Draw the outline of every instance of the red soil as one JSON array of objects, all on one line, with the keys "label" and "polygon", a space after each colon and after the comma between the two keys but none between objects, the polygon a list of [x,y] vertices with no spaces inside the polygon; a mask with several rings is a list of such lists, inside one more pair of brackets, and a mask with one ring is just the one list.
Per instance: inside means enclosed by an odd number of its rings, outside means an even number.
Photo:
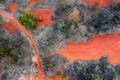
[{"label": "red soil", "polygon": [[38,26],[41,26],[49,24],[54,24],[56,22],[51,19],[53,10],[52,8],[46,8],[46,9],[34,11],[29,13],[33,14],[35,17],[36,17],[38,21],[37,22]]},{"label": "red soil", "polygon": [[11,12],[15,12],[17,10],[18,6],[18,4],[9,4],[7,5]]},{"label": "red soil", "polygon": [[116,65],[120,64],[120,39],[119,35],[120,37],[120,32],[118,32],[118,33],[106,35],[96,36],[91,40],[86,43],[80,43],[70,42],[66,44],[66,48],[61,48],[57,51],[64,56],[70,61],[72,62],[76,60],[94,60],[98,59],[102,56],[104,55],[108,56],[108,58],[109,62],[115,66]]},{"label": "red soil", "polygon": [[113,0],[83,0],[83,2],[90,4],[96,4],[102,7],[103,6],[105,6],[111,3]]},{"label": "red soil", "polygon": [[11,25],[7,23],[3,23],[2,26],[6,29],[7,29],[10,34],[13,34],[15,31],[14,27]]},{"label": "red soil", "polygon": [[28,6],[28,8],[31,8],[32,7],[34,3],[39,2],[43,2],[45,0],[30,0]]}]

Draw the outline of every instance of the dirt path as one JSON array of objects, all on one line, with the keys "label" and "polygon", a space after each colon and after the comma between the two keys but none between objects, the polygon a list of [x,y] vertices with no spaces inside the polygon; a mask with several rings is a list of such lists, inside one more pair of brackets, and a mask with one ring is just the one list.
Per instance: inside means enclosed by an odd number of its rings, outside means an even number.
[{"label": "dirt path", "polygon": [[[14,26],[20,30],[22,32],[31,40],[36,51],[36,55],[39,55],[40,52],[36,42],[35,41],[33,37],[24,27],[25,26],[23,26],[12,16],[6,12],[2,10],[0,10],[0,14],[2,15],[9,20],[10,20],[13,25]],[[41,61],[39,67],[39,70],[38,70],[40,74],[44,75],[44,72],[41,65]]]}]

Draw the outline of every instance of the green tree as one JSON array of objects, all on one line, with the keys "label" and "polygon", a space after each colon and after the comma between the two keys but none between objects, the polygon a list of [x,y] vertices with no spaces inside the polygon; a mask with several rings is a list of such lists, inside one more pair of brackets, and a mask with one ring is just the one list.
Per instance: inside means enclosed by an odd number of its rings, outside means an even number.
[{"label": "green tree", "polygon": [[36,28],[37,26],[37,21],[35,17],[31,14],[27,13],[21,13],[20,17],[18,19],[20,23],[24,26],[25,26],[25,28],[32,30]]}]

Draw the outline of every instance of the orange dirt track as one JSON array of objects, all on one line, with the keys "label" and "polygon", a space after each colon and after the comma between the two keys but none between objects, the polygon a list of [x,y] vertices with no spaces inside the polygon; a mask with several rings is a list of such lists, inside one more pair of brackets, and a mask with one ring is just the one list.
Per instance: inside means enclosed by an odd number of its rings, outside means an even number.
[{"label": "orange dirt track", "polygon": [[70,42],[66,44],[66,48],[61,48],[57,51],[64,56],[70,61],[72,62],[76,60],[94,60],[98,59],[102,56],[104,55],[108,56],[108,58],[109,62],[115,66],[115,65],[120,64],[120,39],[119,35],[120,37],[120,32],[118,32],[118,33],[106,35],[96,36],[91,40],[86,43],[80,43]]},{"label": "orange dirt track", "polygon": [[32,59],[34,63],[35,61],[38,72],[38,75],[36,76],[32,75],[26,76],[24,76],[24,80],[25,80],[26,77],[28,77],[28,80],[69,80],[69,78],[62,78],[62,76],[58,76],[48,77],[44,74],[44,72],[42,68],[41,61],[40,60],[41,58],[39,54],[40,52],[38,47],[33,37],[24,27],[25,26],[23,26],[12,16],[6,12],[2,10],[0,10],[0,14],[4,16],[5,18],[11,21],[12,25],[16,27],[17,28],[22,32],[32,41],[33,45],[34,46],[36,51],[36,54]]},{"label": "orange dirt track", "polygon": [[[39,53],[39,49],[33,37],[24,27],[25,26],[23,26],[12,16],[6,12],[2,10],[0,10],[0,14],[2,15],[7,19],[11,21],[12,25],[16,27],[17,28],[27,36],[32,42],[34,46],[36,51],[36,55],[39,55],[40,51]],[[40,64],[39,69],[39,73],[43,75],[44,75],[44,73],[42,69],[41,63],[38,64]],[[40,61],[40,58],[39,59]]]}]

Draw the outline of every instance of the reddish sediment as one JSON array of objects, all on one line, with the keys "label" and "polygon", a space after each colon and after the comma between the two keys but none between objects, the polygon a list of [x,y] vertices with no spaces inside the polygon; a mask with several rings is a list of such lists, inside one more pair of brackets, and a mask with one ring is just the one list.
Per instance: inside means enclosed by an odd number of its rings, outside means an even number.
[{"label": "reddish sediment", "polygon": [[34,4],[37,2],[43,2],[45,0],[30,0],[28,6],[28,8],[31,8],[33,5]]},{"label": "reddish sediment", "polygon": [[46,8],[46,9],[34,11],[30,12],[32,14],[36,17],[37,21],[37,26],[42,26],[50,24],[54,24],[56,22],[51,19],[52,18],[52,14],[53,10],[52,8]]},{"label": "reddish sediment", "polygon": [[104,35],[96,36],[92,39],[86,43],[82,43],[78,42],[80,43],[73,42],[69,42],[66,44],[66,48],[62,48],[58,49],[58,52],[68,59],[68,60],[72,62],[78,60],[93,60],[100,59],[100,56],[101,58],[104,54],[105,55],[108,57],[108,61],[115,66],[119,64],[120,64],[120,39],[119,35],[120,37],[120,32],[117,33]]},{"label": "reddish sediment", "polygon": [[7,23],[2,23],[2,27],[4,27],[10,34],[14,34],[13,33],[17,31],[13,28],[15,27]]},{"label": "reddish sediment", "polygon": [[11,12],[15,12],[17,10],[18,6],[18,4],[9,4],[7,5]]},{"label": "reddish sediment", "polygon": [[99,6],[100,7],[105,6],[113,2],[113,0],[81,0],[85,3],[90,4],[95,4]]}]

